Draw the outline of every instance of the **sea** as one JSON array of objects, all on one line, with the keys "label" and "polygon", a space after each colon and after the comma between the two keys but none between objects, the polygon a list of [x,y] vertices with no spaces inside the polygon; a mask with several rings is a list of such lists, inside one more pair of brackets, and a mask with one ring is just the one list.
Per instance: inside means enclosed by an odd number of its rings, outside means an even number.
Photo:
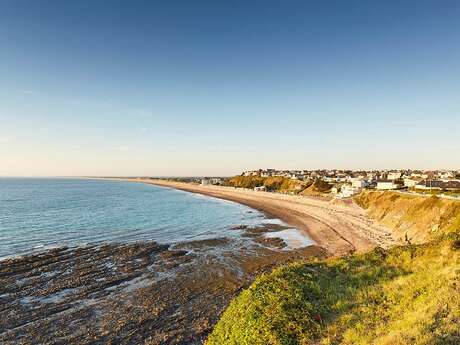
[{"label": "sea", "polygon": [[0,178],[0,259],[41,251],[54,247],[67,246],[81,246],[97,243],[126,243],[144,241],[155,241],[159,243],[172,243],[232,236],[236,236],[237,232],[228,230],[240,224],[253,226],[270,223],[282,223],[276,219],[269,219],[261,212],[237,203],[163,187],[143,183],[96,179],[60,178]]}]

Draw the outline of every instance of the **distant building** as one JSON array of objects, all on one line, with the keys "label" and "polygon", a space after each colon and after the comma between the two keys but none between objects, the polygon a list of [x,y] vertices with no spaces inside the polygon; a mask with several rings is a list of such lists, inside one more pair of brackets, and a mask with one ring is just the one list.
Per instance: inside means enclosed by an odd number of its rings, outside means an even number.
[{"label": "distant building", "polygon": [[378,180],[377,183],[376,189],[381,190],[392,190],[397,189],[401,187],[401,184],[393,180],[388,180],[388,179],[386,180]]},{"label": "distant building", "polygon": [[438,173],[439,178],[442,180],[449,180],[455,177],[455,173],[454,175],[453,171],[442,171]]},{"label": "distant building", "polygon": [[407,178],[405,179],[404,180],[404,186],[407,187],[412,188],[410,187],[415,187],[418,182],[418,181],[413,179]]},{"label": "distant building", "polygon": [[257,186],[259,187],[254,187],[254,191],[265,191],[267,190],[266,186]]},{"label": "distant building", "polygon": [[358,187],[351,185],[345,184],[341,186],[340,192],[338,196],[343,197],[350,197],[361,192],[362,191],[362,187]]},{"label": "distant building", "polygon": [[211,185],[212,183],[210,179],[202,179],[201,181],[201,185],[205,186],[206,185]]},{"label": "distant building", "polygon": [[352,178],[350,180],[352,187],[357,188],[363,188],[367,186],[369,184],[364,179],[358,178]]},{"label": "distant building", "polygon": [[387,176],[388,181],[389,180],[393,180],[400,179],[401,177],[401,172],[389,172]]},{"label": "distant building", "polygon": [[460,181],[454,180],[449,181],[429,180],[425,180],[420,182],[415,186],[416,189],[425,190],[460,190]]}]

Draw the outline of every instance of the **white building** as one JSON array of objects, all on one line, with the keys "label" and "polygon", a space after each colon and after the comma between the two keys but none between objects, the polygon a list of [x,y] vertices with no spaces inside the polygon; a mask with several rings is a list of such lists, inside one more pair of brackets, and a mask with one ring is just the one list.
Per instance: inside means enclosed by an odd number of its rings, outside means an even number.
[{"label": "white building", "polygon": [[412,188],[410,187],[415,187],[418,182],[418,181],[413,179],[407,178],[405,179],[404,180],[404,186],[407,187]]},{"label": "white building", "polygon": [[391,172],[389,173],[388,174],[387,179],[390,180],[395,180],[401,178],[401,172]]},{"label": "white building", "polygon": [[257,186],[259,187],[254,187],[254,191],[264,191],[268,190],[266,188],[266,186]]},{"label": "white building", "polygon": [[392,190],[397,189],[401,186],[400,185],[391,180],[379,180],[381,181],[377,181],[377,184],[376,189],[381,190]]},{"label": "white building", "polygon": [[355,178],[350,179],[350,180],[352,187],[357,188],[363,188],[367,186],[369,184],[364,179],[356,178]]},{"label": "white building", "polygon": [[352,185],[347,184],[343,184],[340,188],[340,193],[337,193],[337,197],[342,198],[347,198],[360,193],[362,190],[362,188],[360,187],[356,187]]},{"label": "white building", "polygon": [[439,178],[442,180],[449,180],[455,177],[453,172],[451,171],[442,171],[438,173]]}]

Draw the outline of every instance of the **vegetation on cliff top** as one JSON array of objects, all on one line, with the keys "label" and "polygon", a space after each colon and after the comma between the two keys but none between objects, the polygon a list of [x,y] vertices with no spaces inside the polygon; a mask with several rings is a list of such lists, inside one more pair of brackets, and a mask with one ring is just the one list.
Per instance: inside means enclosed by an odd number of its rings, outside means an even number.
[{"label": "vegetation on cliff top", "polygon": [[252,189],[256,187],[265,186],[269,191],[292,192],[298,192],[304,189],[307,185],[305,182],[294,180],[279,176],[273,177],[249,176],[236,176],[229,179],[225,182],[225,185],[234,187],[239,188],[248,188]]},{"label": "vegetation on cliff top", "polygon": [[387,250],[377,249],[366,254],[316,262],[292,264],[275,269],[272,273],[262,275],[246,290],[241,293],[230,305],[207,340],[207,344],[383,344],[391,345],[422,344],[460,344],[460,297],[460,236],[450,236],[428,244],[404,246]]},{"label": "vegetation on cliff top", "polygon": [[364,191],[354,199],[356,203],[365,209],[370,217],[391,228],[400,239],[408,239],[413,243],[421,243],[439,236],[456,230],[460,228],[460,202],[455,200],[445,199],[434,196],[430,197],[415,196],[392,192]]},{"label": "vegetation on cliff top", "polygon": [[265,186],[268,191],[273,191],[309,195],[320,195],[329,192],[332,186],[329,184],[321,180],[311,181],[301,181],[279,176],[272,177],[250,176],[235,176],[225,181],[225,185],[238,188],[247,188],[252,189],[256,187]]},{"label": "vegetation on cliff top", "polygon": [[[372,194],[366,192],[356,200],[375,217],[385,221],[391,217],[391,224],[400,229],[416,229],[417,233],[424,234],[432,241],[422,244],[412,244],[385,250],[378,248],[368,253],[318,261],[301,262],[279,267],[270,273],[261,275],[254,283],[234,300],[223,314],[207,341],[207,345],[222,344],[363,344],[397,345],[414,344],[460,344],[460,257],[460,230],[458,202],[451,203],[437,198],[415,198],[395,193]],[[439,231],[432,232],[432,224],[437,222]]]}]

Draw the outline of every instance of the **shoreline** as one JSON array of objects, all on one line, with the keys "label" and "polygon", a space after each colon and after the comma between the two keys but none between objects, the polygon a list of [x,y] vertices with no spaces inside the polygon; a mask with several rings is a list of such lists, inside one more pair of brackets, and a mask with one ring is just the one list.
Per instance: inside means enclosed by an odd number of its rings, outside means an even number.
[{"label": "shoreline", "polygon": [[[235,231],[240,235],[198,240],[173,244],[162,244],[151,241],[131,243],[108,243],[94,244],[84,247],[61,247],[34,254],[3,260],[0,271],[3,283],[0,287],[0,301],[6,316],[0,322],[0,343],[14,343],[19,338],[26,342],[52,343],[57,337],[67,344],[91,344],[97,342],[192,344],[202,344],[229,303],[242,289],[246,288],[262,273],[284,264],[347,254],[351,251],[369,249],[376,246],[381,235],[383,245],[391,245],[384,229],[374,225],[359,207],[335,205],[327,201],[273,193],[257,192],[226,187],[206,186],[146,179],[112,179],[107,180],[147,183],[164,188],[172,188],[244,204],[283,221],[288,225],[266,224],[255,227],[237,226],[227,231]],[[295,227],[296,234],[304,233],[317,243],[290,250],[280,235],[292,236],[291,227]],[[299,236],[296,240],[303,244],[304,238]]]},{"label": "shoreline", "polygon": [[206,186],[155,179],[112,178],[107,180],[114,180],[143,183],[195,193],[239,203],[260,211],[277,218],[303,232],[318,245],[326,249],[331,255],[338,256],[344,255],[354,251],[365,252],[377,246],[388,248],[398,243],[393,237],[390,230],[367,217],[364,210],[356,206],[336,205],[328,201],[305,197],[266,192],[257,192],[250,190],[210,185]]},{"label": "shoreline", "polygon": [[295,249],[284,250],[287,246],[278,238],[271,238],[264,235],[288,230],[284,225],[269,225],[228,230],[238,232],[241,236],[205,239],[173,244],[160,244],[153,241],[120,244],[114,243],[95,244],[85,247],[62,247],[3,261],[0,267],[0,303],[5,316],[0,322],[0,343],[15,344],[19,338],[26,343],[53,343],[57,339],[66,344],[120,343],[153,344],[202,344],[229,303],[241,290],[248,287],[258,275],[282,264],[314,258],[322,259],[328,256],[323,248],[313,245]]}]

